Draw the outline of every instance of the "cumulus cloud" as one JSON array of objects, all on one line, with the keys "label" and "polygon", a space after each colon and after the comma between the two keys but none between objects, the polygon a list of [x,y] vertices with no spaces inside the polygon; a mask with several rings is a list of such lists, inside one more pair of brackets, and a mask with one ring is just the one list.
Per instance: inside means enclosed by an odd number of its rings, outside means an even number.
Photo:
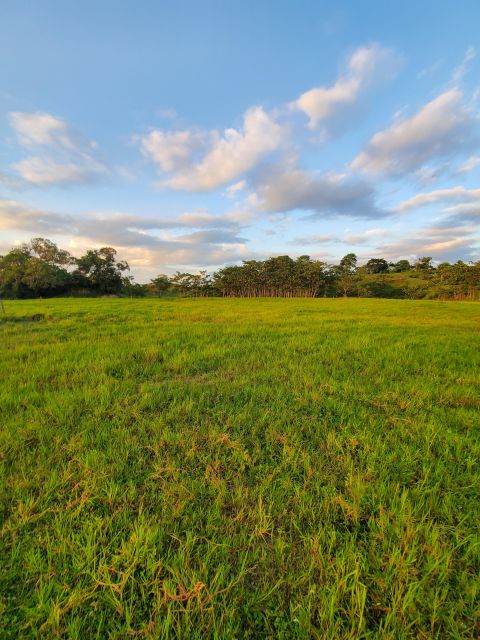
[{"label": "cumulus cloud", "polygon": [[110,170],[98,157],[97,144],[85,138],[71,127],[65,120],[47,113],[33,113],[11,112],[9,116],[9,122],[16,134],[19,144],[30,150],[36,150],[34,154],[11,166],[26,183],[41,187],[57,185],[81,184],[97,180],[99,176],[107,174]]},{"label": "cumulus cloud", "polygon": [[217,131],[201,132],[196,130],[176,131],[166,131],[154,130],[141,139],[142,152],[155,163],[160,172],[171,174],[160,181],[160,186],[176,190],[195,191],[210,191],[229,183],[251,170],[266,156],[280,148],[284,140],[285,132],[283,126],[279,124],[261,107],[253,107],[245,113],[242,129],[229,128],[222,133]]},{"label": "cumulus cloud", "polygon": [[209,145],[213,143],[215,139],[215,135],[195,130],[171,131],[153,130],[141,139],[141,146],[143,154],[154,162],[161,171],[166,173],[188,169],[191,165],[193,160],[199,153],[206,152]]},{"label": "cumulus cloud", "polygon": [[292,108],[297,109],[305,113],[309,119],[309,126],[312,128],[351,114],[351,109],[358,101],[362,93],[375,82],[379,81],[394,75],[399,65],[400,57],[391,49],[385,48],[378,44],[359,48],[349,57],[345,70],[331,87],[320,87],[314,88],[304,93],[295,101],[291,104]]},{"label": "cumulus cloud", "polygon": [[71,128],[65,120],[47,113],[31,113],[13,112],[9,114],[9,120],[10,124],[16,133],[19,141],[24,146],[30,147],[41,146],[57,146],[69,148],[75,148]]},{"label": "cumulus cloud", "polygon": [[263,171],[257,178],[255,183],[259,209],[268,212],[284,212],[296,209],[311,211],[314,215],[327,217],[337,215],[361,218],[375,218],[387,214],[375,204],[375,191],[372,185],[364,181],[344,175],[305,171],[301,169],[282,168],[277,166]]},{"label": "cumulus cloud", "polygon": [[464,104],[462,93],[457,87],[446,91],[420,109],[415,115],[397,122],[389,128],[374,135],[367,144],[365,148],[354,160],[351,165],[352,169],[391,175],[401,175],[418,169],[426,162],[440,158],[450,157],[469,148],[475,144],[475,119],[470,108]]}]

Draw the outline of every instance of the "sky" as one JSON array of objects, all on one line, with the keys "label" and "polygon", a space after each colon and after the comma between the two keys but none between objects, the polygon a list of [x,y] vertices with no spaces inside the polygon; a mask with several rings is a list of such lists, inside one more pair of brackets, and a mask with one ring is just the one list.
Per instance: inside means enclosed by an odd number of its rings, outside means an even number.
[{"label": "sky", "polygon": [[480,260],[480,0],[349,0],[251,0],[101,1],[0,0],[0,254],[33,237],[47,237],[78,256],[88,248],[115,247],[138,281],[146,282],[160,273],[219,269],[222,265],[277,255],[309,255],[333,264],[347,253],[356,252],[360,263],[376,256],[394,260],[430,255],[437,261]]}]

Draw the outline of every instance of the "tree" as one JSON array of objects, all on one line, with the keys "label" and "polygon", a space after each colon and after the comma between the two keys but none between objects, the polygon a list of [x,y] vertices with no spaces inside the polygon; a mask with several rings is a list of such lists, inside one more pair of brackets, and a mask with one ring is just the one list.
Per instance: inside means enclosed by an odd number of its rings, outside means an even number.
[{"label": "tree", "polygon": [[287,297],[350,296],[431,298],[480,299],[480,261],[467,263],[459,260],[454,264],[443,262],[434,269],[431,257],[423,257],[417,260],[414,267],[416,271],[400,278],[386,275],[409,271],[413,268],[407,259],[388,264],[384,258],[373,258],[357,269],[357,255],[350,253],[343,257],[338,265],[329,265],[304,254],[295,259],[287,255],[274,256],[264,260],[247,260],[241,265],[227,266],[212,274],[202,271],[195,273],[178,272],[170,277],[161,273],[147,285],[135,283],[133,277],[123,272],[130,270],[126,262],[118,261],[115,249],[108,247],[88,251],[80,258],[76,259],[49,239],[35,238],[29,242],[16,247],[0,258],[0,296],[21,298],[58,295],[70,291],[79,293],[79,286],[101,293],[114,293],[137,297],[149,294],[160,295],[168,291],[175,291],[182,295],[196,296]]},{"label": "tree", "polygon": [[0,259],[0,289],[4,295],[11,297],[33,297],[53,295],[64,292],[71,283],[71,275],[63,266],[71,263],[71,257],[68,252],[59,250],[53,242],[40,238],[36,238],[29,243],[25,243],[19,247],[12,250]]},{"label": "tree", "polygon": [[145,297],[147,294],[147,285],[140,284],[135,282],[133,276],[124,276],[122,279],[121,293],[130,297]]},{"label": "tree", "polygon": [[31,240],[28,246],[31,252],[44,262],[50,265],[65,266],[71,265],[75,263],[74,259],[68,251],[59,249],[55,243],[50,240],[39,237]]},{"label": "tree", "polygon": [[28,270],[29,262],[31,257],[29,252],[25,246],[13,249],[4,256],[0,256],[0,291],[3,296],[18,298],[27,297],[32,293],[25,281],[25,276]]},{"label": "tree", "polygon": [[391,272],[396,273],[403,272],[411,270],[412,267],[409,261],[405,259],[402,259],[397,262],[392,264],[390,267]]},{"label": "tree", "polygon": [[389,267],[388,263],[385,259],[381,258],[371,258],[364,266],[363,264],[362,270],[364,273],[371,274],[385,273],[388,272]]},{"label": "tree", "polygon": [[355,273],[357,266],[357,256],[353,253],[349,253],[342,258],[340,262],[340,271],[343,273]]},{"label": "tree", "polygon": [[428,257],[427,256],[417,259],[417,260],[415,264],[415,269],[418,271],[430,271],[434,268],[432,264],[432,257]]},{"label": "tree", "polygon": [[76,260],[77,268],[74,273],[77,283],[91,288],[101,293],[118,293],[122,287],[122,272],[129,270],[129,266],[127,262],[123,261],[117,262],[116,257],[117,253],[116,250],[110,247],[104,247],[97,250],[90,250],[83,256]]},{"label": "tree", "polygon": [[160,274],[155,278],[150,281],[148,288],[154,295],[161,295],[167,292],[171,288],[171,284],[170,280],[168,276],[163,274]]}]

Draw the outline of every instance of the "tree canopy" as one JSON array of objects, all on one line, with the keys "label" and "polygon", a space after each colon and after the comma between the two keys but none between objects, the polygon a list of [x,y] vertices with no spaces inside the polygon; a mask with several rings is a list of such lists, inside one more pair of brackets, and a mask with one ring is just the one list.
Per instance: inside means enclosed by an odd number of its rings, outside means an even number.
[{"label": "tree canopy", "polygon": [[480,299],[480,261],[467,263],[460,260],[453,264],[446,262],[435,265],[430,256],[419,257],[413,265],[406,258],[393,263],[382,257],[371,258],[359,267],[357,256],[353,253],[346,254],[336,265],[304,255],[294,258],[284,255],[258,260],[247,260],[240,264],[226,266],[211,274],[204,270],[197,273],[177,272],[172,275],[159,274],[147,284],[137,284],[129,274],[128,262],[117,259],[117,251],[111,247],[87,250],[85,254],[77,258],[48,239],[34,238],[30,242],[16,247],[0,258],[0,296],[14,298],[42,297],[62,295],[125,295],[129,296],[162,295],[243,297],[294,297],[349,296],[407,298]]},{"label": "tree canopy", "polygon": [[54,242],[43,238],[34,238],[29,242],[13,249],[4,256],[0,256],[0,294],[6,297],[23,298],[61,295],[78,292],[82,289],[96,293],[119,293],[124,285],[122,273],[129,268],[127,263],[116,261],[116,250],[110,247],[105,247],[98,250],[90,250],[81,258],[74,258],[68,251],[58,248]]}]

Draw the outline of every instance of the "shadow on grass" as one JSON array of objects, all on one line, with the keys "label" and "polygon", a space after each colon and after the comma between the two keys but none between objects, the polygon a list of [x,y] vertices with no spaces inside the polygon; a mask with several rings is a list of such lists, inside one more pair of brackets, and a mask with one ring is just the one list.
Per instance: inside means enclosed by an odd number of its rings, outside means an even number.
[{"label": "shadow on grass", "polygon": [[10,315],[0,316],[0,322],[6,323],[9,322],[16,323],[35,322],[39,322],[48,319],[44,314],[32,314],[34,315],[18,316],[14,316]]}]

